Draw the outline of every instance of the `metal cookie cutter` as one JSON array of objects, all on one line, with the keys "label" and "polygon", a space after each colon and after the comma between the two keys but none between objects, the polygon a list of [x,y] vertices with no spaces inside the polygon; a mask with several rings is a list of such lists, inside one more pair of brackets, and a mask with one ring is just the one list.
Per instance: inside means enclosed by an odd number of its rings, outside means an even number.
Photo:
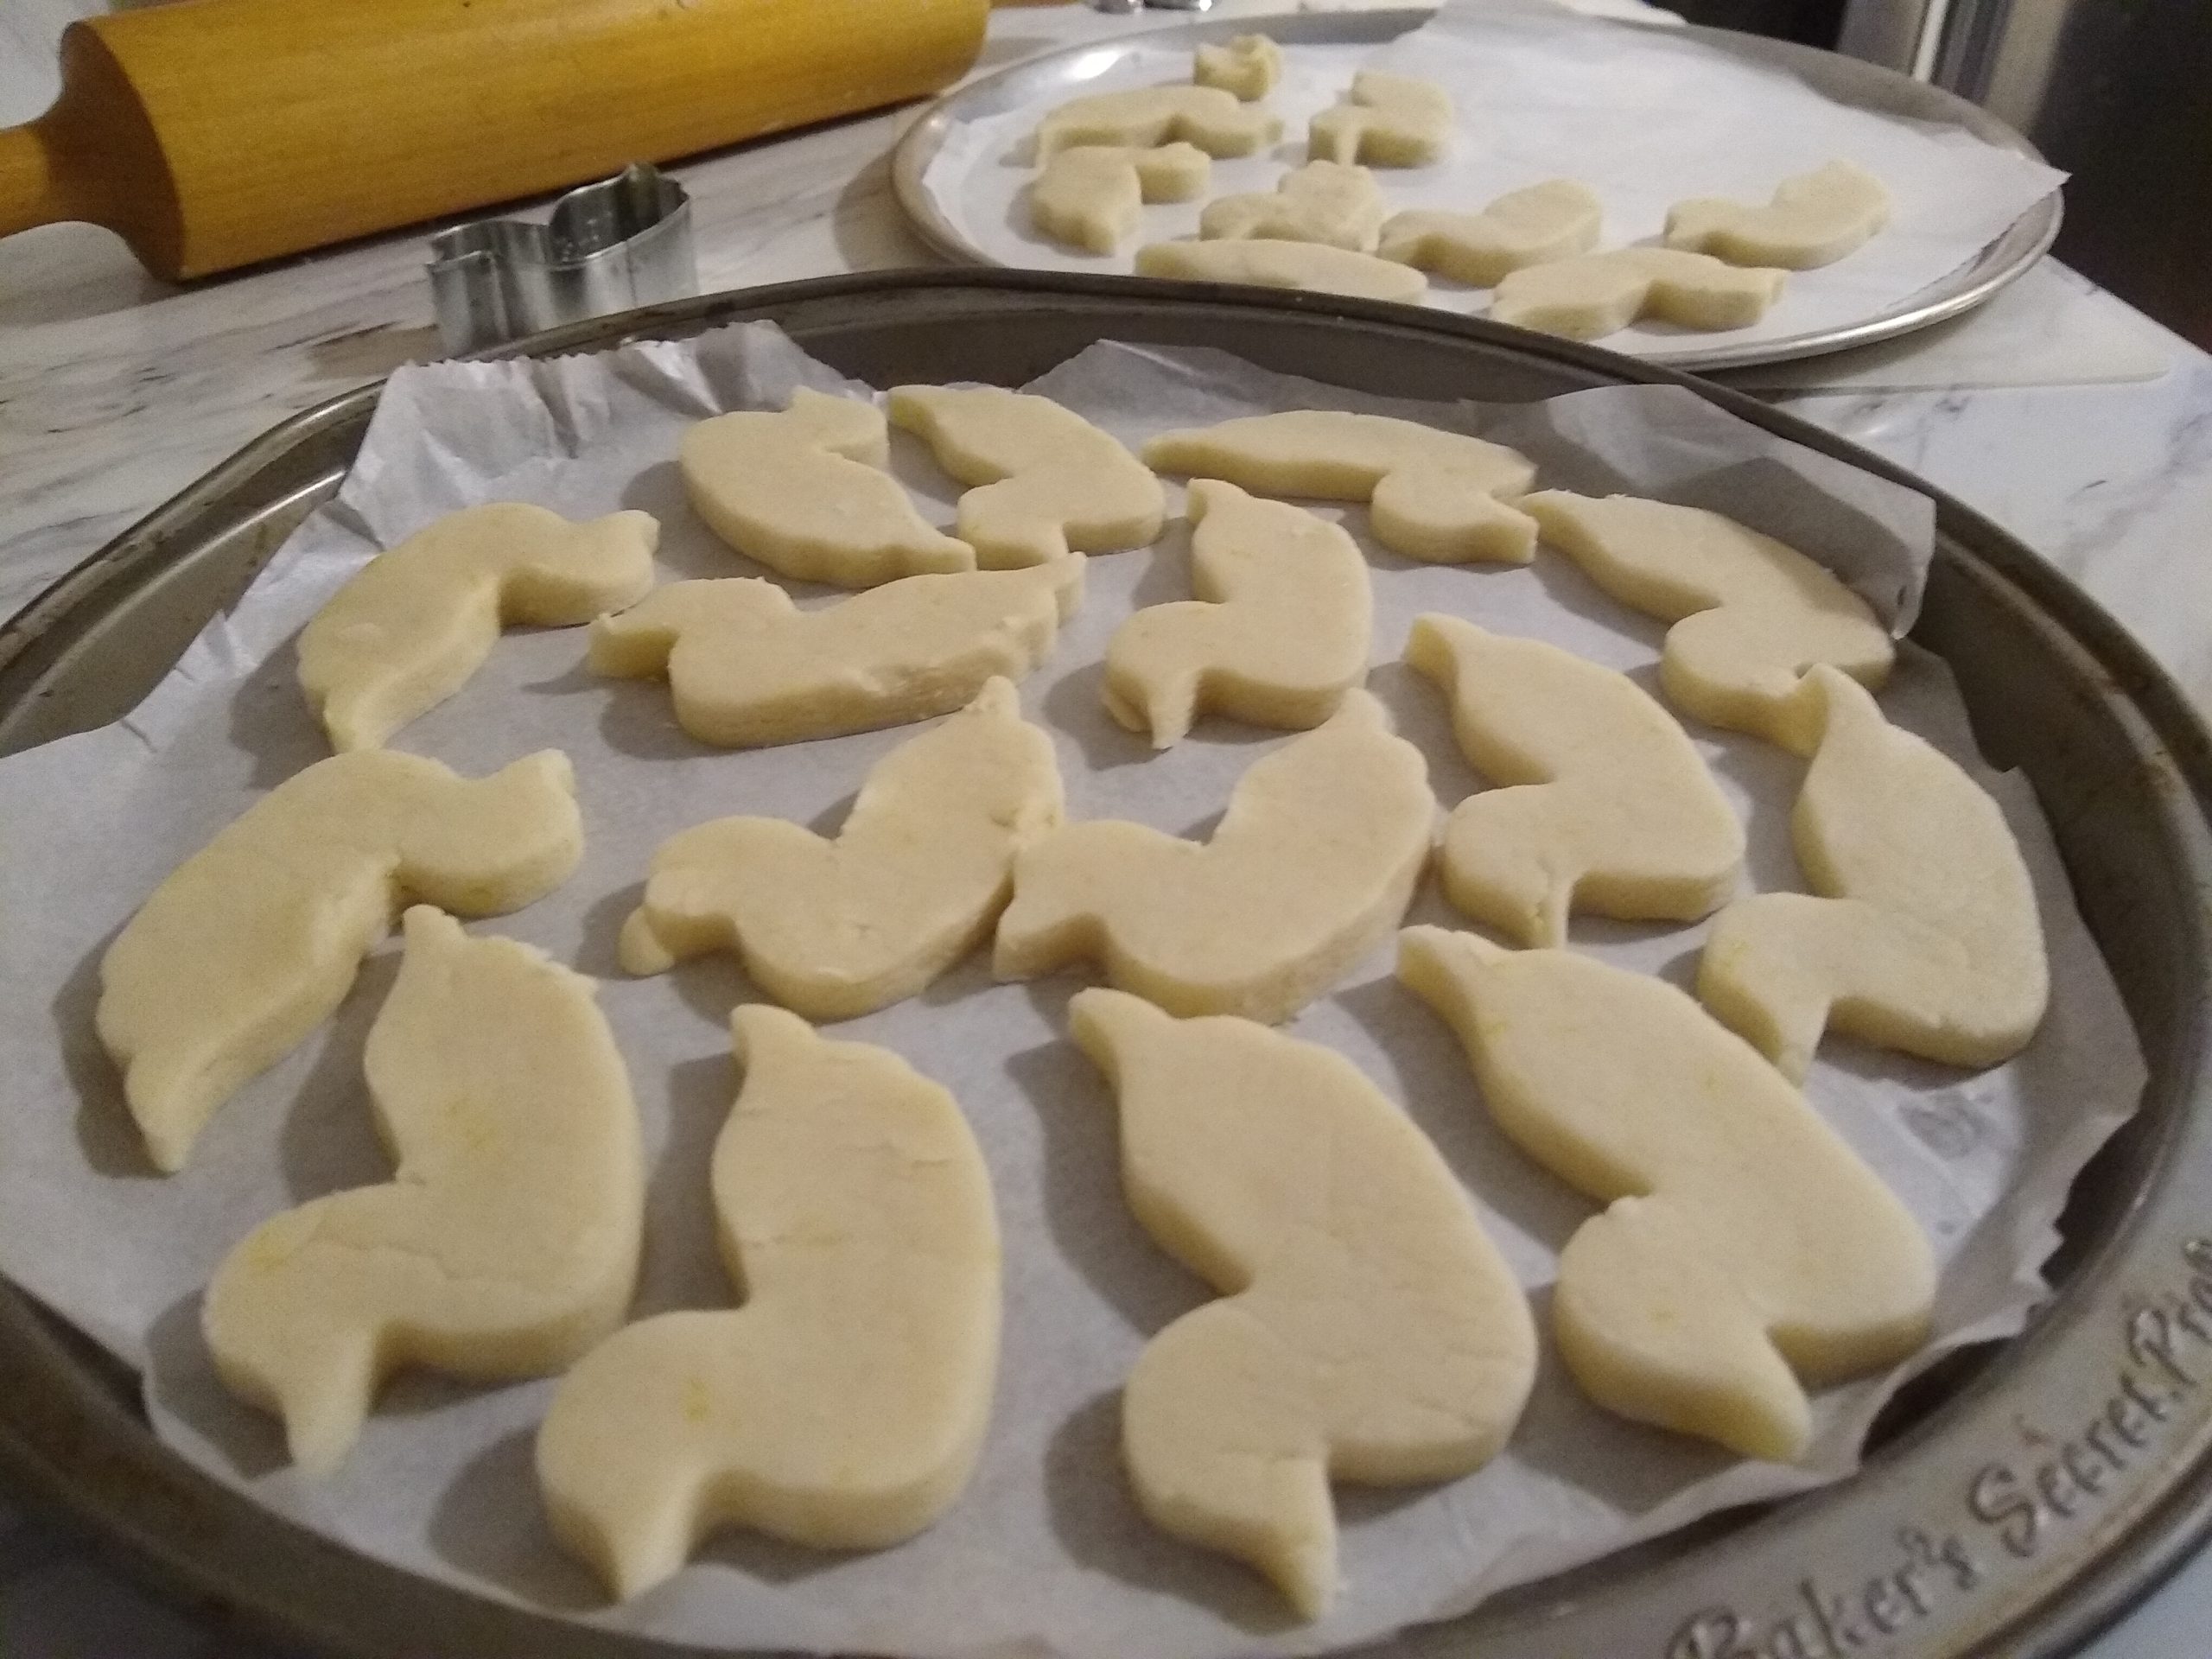
[{"label": "metal cookie cutter", "polygon": [[558,198],[546,223],[488,218],[442,232],[431,238],[429,273],[442,344],[451,354],[467,353],[567,322],[696,294],[697,281],[688,194],[650,163],[632,163],[614,177],[575,188]]}]

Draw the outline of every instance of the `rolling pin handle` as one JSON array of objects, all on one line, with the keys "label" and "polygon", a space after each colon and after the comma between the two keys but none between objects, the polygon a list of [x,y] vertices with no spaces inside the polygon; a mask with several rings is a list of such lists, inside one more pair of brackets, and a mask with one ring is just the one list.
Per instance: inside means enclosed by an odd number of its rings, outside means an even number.
[{"label": "rolling pin handle", "polygon": [[59,170],[57,156],[41,121],[0,130],[0,236],[80,215]]}]

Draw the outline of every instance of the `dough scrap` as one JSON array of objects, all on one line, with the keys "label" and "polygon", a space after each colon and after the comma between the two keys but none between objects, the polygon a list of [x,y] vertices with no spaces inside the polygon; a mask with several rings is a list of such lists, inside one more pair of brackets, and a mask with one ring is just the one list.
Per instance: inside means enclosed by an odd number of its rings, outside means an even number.
[{"label": "dough scrap", "polygon": [[1724,199],[1695,198],[1674,204],[1667,218],[1665,241],[1669,247],[1708,254],[1737,264],[1801,270],[1832,264],[1861,246],[1887,224],[1891,208],[1889,193],[1878,177],[1847,161],[1837,161],[1779,183],[1769,205],[1752,207]]},{"label": "dough scrap", "polygon": [[1103,255],[1114,253],[1138,229],[1143,203],[1192,200],[1205,190],[1211,177],[1211,161],[1204,151],[1185,142],[1153,148],[1080,144],[1053,154],[1030,188],[1031,219],[1041,234],[1078,250]]},{"label": "dough scrap", "polygon": [[1164,1328],[1144,1350],[1128,1378],[1122,1405],[1123,1458],[1141,1509],[1164,1531],[1251,1562],[1309,1619],[1325,1611],[1338,1576],[1331,1479],[1390,1485],[1449,1479],[1478,1468],[1503,1446],[1533,1383],[1537,1345],[1528,1301],[1450,1169],[1415,1124],[1338,1053],[1226,1017],[1178,1021],[1135,996],[1094,987],[1069,1004],[1073,1038],[1116,1087],[1122,1131],[1122,1180],[1129,1207],[1162,1249],[1224,1294]]},{"label": "dough scrap", "polygon": [[957,505],[958,528],[986,569],[1018,568],[1050,563],[1070,554],[1116,551],[1147,544],[1160,536],[1166,510],[1160,481],[1120,441],[1050,398],[996,388],[907,385],[893,388],[888,399],[891,421],[926,442],[941,467],[968,487]]},{"label": "dough scrap", "polygon": [[1516,451],[1473,437],[1388,416],[1329,410],[1298,410],[1230,419],[1211,427],[1169,431],[1152,439],[1142,451],[1147,462],[1160,471],[1224,480],[1252,491],[1370,504],[1370,524],[1378,542],[1405,556],[1429,562],[1529,563],[1538,540],[1535,521],[1500,499],[1518,497],[1535,481],[1535,467]]},{"label": "dough scrap", "polygon": [[1746,845],[1744,829],[1677,721],[1627,677],[1541,641],[1494,635],[1459,618],[1430,613],[1415,618],[1405,659],[1446,692],[1461,750],[1496,786],[1469,797],[1449,816],[1440,854],[1444,891],[1455,906],[1529,946],[1564,946],[1569,912],[1579,909],[1622,919],[1698,920],[1727,902],[1738,884]]},{"label": "dough scrap", "polygon": [[1036,978],[1084,957],[1100,962],[1110,983],[1147,997],[1179,1016],[1231,1013],[1270,1024],[1285,1019],[1337,981],[1402,917],[1428,856],[1435,810],[1421,750],[1392,734],[1384,708],[1367,691],[1353,690],[1328,721],[1260,760],[1240,779],[1210,842],[1198,843],[1125,820],[1070,824],[1022,851],[1015,861],[1015,896],[999,922],[993,969],[1001,979]]},{"label": "dough scrap", "polygon": [[1379,256],[1475,286],[1493,287],[1516,270],[1588,253],[1597,245],[1602,222],[1602,203],[1586,185],[1560,178],[1499,195],[1478,214],[1414,209],[1394,215],[1381,227]]},{"label": "dough scrap", "polygon": [[937,531],[922,518],[889,472],[886,416],[871,403],[798,388],[785,412],[743,411],[716,416],[690,427],[682,439],[679,467],[691,505],[715,533],[734,550],[790,578],[860,588],[914,575],[974,569],[977,558],[967,543]]},{"label": "dough scrap", "polygon": [[1266,97],[1280,81],[1284,61],[1280,46],[1268,35],[1243,33],[1217,44],[1201,44],[1195,50],[1193,79],[1196,84],[1228,92],[1243,102],[1255,102]]},{"label": "dough scrap", "polygon": [[1084,563],[1073,558],[1020,570],[976,571],[906,578],[826,607],[800,611],[783,588],[766,580],[741,578],[681,582],[658,588],[637,606],[594,622],[588,655],[594,672],[618,677],[668,677],[678,724],[698,741],[727,748],[773,745],[908,722],[961,709],[995,676],[1024,677],[1049,652],[1062,621],[1080,602]]},{"label": "dough scrap", "polygon": [[1365,676],[1371,641],[1372,596],[1365,561],[1357,544],[1339,527],[1293,505],[1255,498],[1226,481],[1198,480],[1188,486],[1186,513],[1192,524],[1192,586],[1198,599],[1142,607],[1121,624],[1107,649],[1104,698],[1110,714],[1130,731],[1148,731],[1156,749],[1182,739],[1202,709],[1262,726],[1305,730],[1326,721]]},{"label": "dough scrap", "polygon": [[1137,275],[1163,279],[1229,283],[1410,303],[1419,301],[1427,290],[1427,279],[1416,270],[1362,253],[1316,243],[1270,239],[1182,240],[1151,244],[1137,250],[1133,265]]},{"label": "dough scrap", "polygon": [[533,753],[480,780],[462,778],[436,761],[393,751],[364,750],[325,759],[291,777],[226,826],[158,885],[104,953],[96,1024],[100,1040],[124,1073],[127,1102],[156,1168],[175,1173],[216,1108],[289,1052],[341,1002],[364,956],[386,935],[408,898],[471,916],[518,910],[561,885],[582,859],[582,836],[570,761],[556,750]]},{"label": "dough scrap", "polygon": [[711,1177],[723,1262],[745,1300],[737,1310],[675,1312],[630,1325],[589,1353],[559,1384],[537,1440],[538,1480],[556,1534],[625,1600],[674,1575],[698,1541],[722,1526],[741,1525],[817,1548],[886,1548],[925,1529],[958,1497],[971,1473],[988,1418],[1001,1328],[1001,1249],[988,1171],[953,1096],[883,1047],[826,1040],[787,1011],[752,1004],[734,1011],[731,1031],[744,1082],[714,1151]]},{"label": "dough scrap", "polygon": [[1700,331],[1726,331],[1755,325],[1781,294],[1788,273],[1777,269],[1740,267],[1705,255],[1662,247],[1628,247],[1529,265],[1504,276],[1496,286],[1488,315],[1494,321],[1573,340],[1599,340],[1646,317]]},{"label": "dough scrap", "polygon": [[627,510],[579,524],[535,505],[498,501],[448,514],[369,562],[318,610],[300,634],[297,645],[299,683],[337,752],[378,748],[400,728],[458,691],[488,656],[504,625],[569,626],[633,602],[652,587],[659,524],[645,512]]},{"label": "dough scrap", "polygon": [[665,841],[655,853],[643,900],[621,932],[621,963],[632,974],[661,973],[679,959],[724,949],[741,954],[749,976],[775,1000],[813,1020],[848,1020],[916,994],[988,936],[1011,892],[1014,854],[1061,823],[1063,792],[1051,737],[1024,721],[1014,685],[995,677],[962,712],[898,748],[873,767],[834,840],[780,818],[736,816],[700,824]]},{"label": "dough scrap", "polygon": [[1745,1036],[1793,1081],[1802,1080],[1824,1029],[1830,1027],[1885,1046],[1946,1063],[1974,1067],[1999,1065],[2026,1046],[2042,1020],[2050,995],[2048,960],[2033,887],[2018,845],[1995,801],[1949,759],[1914,734],[1888,723],[1866,689],[1833,668],[1813,668],[1796,696],[1824,732],[1794,810],[1792,828],[1800,862],[1816,896],[1775,892],[1739,900],[1719,914],[1700,961],[1697,995],[1718,1017]]},{"label": "dough scrap", "polygon": [[1788,1463],[1805,1455],[1812,1430],[1805,1389],[1877,1370],[1906,1357],[1926,1341],[1936,1281],[1932,1254],[1912,1215],[1777,1071],[1673,985],[1562,950],[1510,951],[1468,934],[1418,926],[1402,932],[1399,977],[1458,1031],[1493,1118],[1529,1156],[1607,1209],[1579,1228],[1561,1254],[1552,1313],[1560,1354],[1578,1382],[1601,1406],[1630,1419],[1709,1439],[1745,1456]]},{"label": "dough scrap", "polygon": [[1373,253],[1387,207],[1371,173],[1363,167],[1317,160],[1286,172],[1274,192],[1225,195],[1206,205],[1200,216],[1199,236],[1205,239],[1270,239],[1319,244],[1363,253]]},{"label": "dough scrap", "polygon": [[1670,624],[1661,660],[1662,689],[1680,709],[1710,725],[1751,733],[1802,754],[1809,753],[1819,734],[1818,709],[1794,695],[1807,669],[1827,663],[1874,690],[1885,683],[1895,660],[1894,641],[1865,601],[1817,561],[1715,512],[1626,496],[1593,498],[1548,490],[1523,497],[1518,505],[1541,524],[1545,542],[1567,555],[1610,597]]},{"label": "dough scrap", "polygon": [[1047,112],[1035,132],[1035,155],[1040,165],[1061,150],[1077,145],[1114,145],[1154,148],[1176,142],[1187,142],[1218,159],[1251,155],[1279,138],[1282,129],[1278,117],[1244,105],[1233,93],[1213,86],[1189,85],[1160,86],[1096,93],[1076,99]]},{"label": "dough scrap", "polygon": [[203,1303],[202,1328],[219,1374],[232,1393],[282,1415],[293,1462],[311,1473],[333,1471],[353,1448],[381,1382],[410,1363],[474,1380],[534,1376],[559,1371],[620,1324],[635,1284],[643,1222],[644,1175],[638,1117],[626,1073],[590,981],[515,940],[468,938],[455,920],[427,906],[406,912],[403,966],[368,1037],[363,1058],[380,1135],[397,1166],[391,1182],[324,1196],[263,1223],[218,1268]]},{"label": "dough scrap", "polygon": [[1454,124],[1450,96],[1443,87],[1427,79],[1370,70],[1358,71],[1344,100],[1314,115],[1309,127],[1308,159],[1396,167],[1421,167],[1442,158]]}]

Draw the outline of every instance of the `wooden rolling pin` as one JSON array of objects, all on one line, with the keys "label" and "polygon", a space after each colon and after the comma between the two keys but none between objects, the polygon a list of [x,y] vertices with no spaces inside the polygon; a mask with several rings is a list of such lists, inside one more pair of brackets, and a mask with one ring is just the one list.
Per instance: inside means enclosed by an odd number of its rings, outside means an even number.
[{"label": "wooden rolling pin", "polygon": [[167,278],[194,276],[611,174],[633,160],[661,161],[924,94],[955,80],[976,59],[988,14],[988,0],[181,0],[75,22],[61,41],[62,93],[36,122],[0,131],[0,236],[55,220],[86,219],[117,230],[148,268]]}]

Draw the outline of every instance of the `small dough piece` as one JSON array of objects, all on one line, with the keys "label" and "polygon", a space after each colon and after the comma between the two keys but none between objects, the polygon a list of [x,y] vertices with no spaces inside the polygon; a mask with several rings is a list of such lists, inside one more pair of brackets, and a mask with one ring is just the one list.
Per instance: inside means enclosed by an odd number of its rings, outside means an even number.
[{"label": "small dough piece", "polygon": [[537,1471],[555,1533],[625,1600],[674,1575],[698,1541],[722,1526],[741,1525],[817,1548],[887,1548],[925,1529],[957,1497],[970,1476],[988,1418],[1001,1331],[1001,1249],[988,1171],[953,1096],[880,1046],[826,1041],[791,1013],[750,1004],[733,1014],[733,1042],[745,1079],[714,1151],[711,1178],[723,1262],[746,1300],[738,1310],[666,1313],[626,1327],[586,1357],[560,1383],[538,1434]]},{"label": "small dough piece", "polygon": [[1133,262],[1135,274],[1163,279],[1229,283],[1410,303],[1418,302],[1427,291],[1427,278],[1408,268],[1362,253],[1315,243],[1271,239],[1243,239],[1224,241],[1183,240],[1151,244],[1139,249]]},{"label": "small dough piece", "polygon": [[594,623],[588,658],[594,672],[618,677],[668,677],[678,722],[694,739],[724,748],[773,745],[913,721],[963,708],[994,676],[1024,677],[1051,651],[1059,622],[1076,609],[1083,587],[1083,562],[1071,558],[1028,569],[909,577],[826,607],[800,611],[783,588],[766,580],[741,578],[681,582],[659,588],[637,606]]},{"label": "small dough piece", "polygon": [[627,510],[579,524],[529,503],[497,502],[449,513],[369,562],[316,612],[298,637],[298,671],[302,687],[337,752],[380,747],[396,730],[458,691],[488,656],[504,626],[571,626],[632,603],[652,587],[659,525],[645,512]]},{"label": "small dough piece", "polygon": [[1217,44],[1201,44],[1195,50],[1193,83],[1225,91],[1248,104],[1264,99],[1280,81],[1284,61],[1280,46],[1268,35],[1243,33]]},{"label": "small dough piece", "polygon": [[2049,995],[2049,965],[2033,887],[2018,845],[1995,801],[1942,753],[1885,720],[1870,694],[1853,680],[1824,665],[1810,671],[1797,695],[1824,731],[1792,815],[1799,861],[1817,897],[1777,892],[1742,899],[1720,913],[1700,960],[1697,995],[1718,1017],[1751,1040],[1790,1079],[1802,1082],[1823,1031],[1830,1027],[1874,1043],[1948,1064],[1976,1067],[1999,1065],[2025,1046],[2043,1019]]},{"label": "small dough piece", "polygon": [[1371,70],[1358,71],[1345,100],[1313,116],[1309,129],[1308,159],[1404,168],[1427,165],[1443,157],[1454,124],[1450,96],[1442,86],[1426,79]]},{"label": "small dough piece", "polygon": [[914,995],[988,936],[1011,892],[1014,854],[1062,823],[1063,793],[1052,738],[1024,721],[1013,683],[994,677],[968,708],[893,752],[872,769],[834,840],[780,818],[738,816],[703,823],[673,836],[656,851],[642,903],[621,932],[622,966],[633,974],[661,973],[679,959],[723,949],[739,953],[751,978],[777,1001],[814,1020],[848,1020]]},{"label": "small dough piece", "polygon": [[1372,595],[1364,557],[1341,528],[1293,505],[1254,498],[1230,483],[1201,479],[1188,486],[1186,513],[1192,524],[1192,586],[1198,599],[1140,608],[1119,626],[1107,650],[1104,696],[1109,713],[1130,731],[1148,731],[1157,749],[1179,741],[1202,709],[1262,726],[1304,730],[1323,723],[1365,677],[1371,642]]},{"label": "small dough piece", "polygon": [[693,424],[682,439],[679,466],[689,498],[701,518],[730,547],[788,577],[851,588],[868,587],[915,574],[957,572],[975,569],[976,557],[966,543],[936,530],[922,518],[889,472],[886,415],[871,403],[800,388],[784,412],[740,411]]},{"label": "small dough piece", "polygon": [[1281,131],[1280,118],[1265,111],[1247,108],[1233,93],[1215,87],[1190,85],[1158,86],[1093,94],[1073,99],[1048,112],[1036,130],[1034,151],[1040,165],[1063,149],[1079,145],[1111,145],[1150,148],[1185,141],[1217,158],[1249,156],[1275,142]]},{"label": "small dough piece", "polygon": [[235,1395],[282,1415],[293,1462],[311,1473],[332,1472],[353,1448],[381,1382],[410,1363],[474,1380],[544,1376],[562,1370],[620,1325],[635,1285],[642,1230],[645,1181],[637,1113],[623,1062],[594,998],[596,983],[512,939],[468,938],[455,920],[427,906],[406,912],[403,966],[367,1039],[363,1058],[379,1135],[397,1166],[391,1182],[328,1195],[276,1216],[251,1232],[219,1266],[202,1306],[203,1331],[220,1376]]},{"label": "small dough piece", "polygon": [[477,917],[518,910],[561,885],[582,857],[582,835],[570,761],[558,751],[539,751],[481,780],[462,778],[438,762],[395,751],[365,750],[328,758],[291,777],[220,831],[156,887],[102,957],[99,1037],[124,1074],[126,1099],[156,1168],[175,1173],[213,1112],[246,1083],[286,1054],[342,1001],[363,957],[385,936],[408,899]]},{"label": "small dough piece", "polygon": [[1444,891],[1457,907],[1529,946],[1564,946],[1570,911],[1581,910],[1621,919],[1698,920],[1730,899],[1741,872],[1746,842],[1742,825],[1675,719],[1625,676],[1541,641],[1497,636],[1457,617],[1424,613],[1414,622],[1405,660],[1446,692],[1461,750],[1497,786],[1468,797],[1448,818],[1440,855]]},{"label": "small dough piece", "polygon": [[986,569],[1010,569],[1047,563],[1074,553],[1116,551],[1148,544],[1160,535],[1166,512],[1165,492],[1153,474],[1117,439],[1051,399],[998,388],[906,385],[892,389],[888,400],[891,422],[927,442],[940,467],[968,487],[957,502],[958,528]]},{"label": "small dough piece", "polygon": [[1878,178],[1848,161],[1834,161],[1809,173],[1783,180],[1766,207],[1751,207],[1724,199],[1696,198],[1674,204],[1667,218],[1665,241],[1669,247],[1708,254],[1736,264],[1802,270],[1832,264],[1856,250],[1887,225],[1891,210],[1890,194]]},{"label": "small dough piece", "polygon": [[1537,1344],[1528,1301],[1450,1169],[1420,1128],[1340,1054],[1240,1020],[1176,1020],[1136,997],[1094,987],[1069,1004],[1073,1038],[1112,1082],[1119,1099],[1123,1189],[1131,1210],[1162,1249],[1224,1294],[1164,1328],[1143,1351],[1128,1376],[1122,1404],[1123,1459],[1141,1509],[1163,1530],[1258,1567],[1307,1619],[1325,1612],[1338,1579],[1332,1479],[1393,1486],[1456,1478],[1483,1465],[1507,1440],[1533,1386]]},{"label": "small dough piece", "polygon": [[1552,1312],[1561,1357],[1598,1404],[1630,1419],[1709,1439],[1747,1457],[1790,1463],[1804,1456],[1811,1433],[1806,1389],[1874,1371],[1905,1358],[1926,1341],[1936,1281],[1932,1254],[1913,1216],[1791,1086],[1751,1048],[1670,984],[1562,950],[1509,951],[1471,935],[1417,926],[1402,934],[1399,976],[1458,1031],[1494,1120],[1537,1162],[1608,1209],[1580,1227],[1561,1253]]},{"label": "small dough piece", "polygon": [[1436,809],[1420,749],[1392,734],[1384,708],[1365,690],[1351,690],[1330,721],[1255,763],[1240,779],[1210,842],[1195,842],[1125,820],[1071,823],[1023,851],[1015,862],[1015,897],[1000,920],[993,970],[1002,979],[1033,979],[1086,957],[1101,963],[1109,981],[1181,1016],[1230,1013],[1270,1024],[1286,1019],[1337,981],[1401,919],[1428,857]]},{"label": "small dough piece", "polygon": [[1329,410],[1298,410],[1230,419],[1211,427],[1166,432],[1148,442],[1143,452],[1147,463],[1164,472],[1221,479],[1256,492],[1370,504],[1370,525],[1382,544],[1407,557],[1437,563],[1486,562],[1526,563],[1533,558],[1538,531],[1535,520],[1505,504],[1535,482],[1535,467],[1516,450],[1472,437],[1388,416]]},{"label": "small dough piece", "polygon": [[1320,244],[1363,253],[1373,253],[1387,208],[1371,173],[1363,167],[1317,160],[1286,172],[1274,192],[1227,195],[1209,203],[1200,214],[1199,236],[1206,239],[1271,239]]},{"label": "small dough piece", "polygon": [[1080,144],[1052,155],[1030,188],[1032,219],[1041,234],[1081,251],[1103,255],[1115,253],[1138,228],[1143,203],[1192,200],[1205,191],[1211,179],[1211,159],[1194,145],[1179,142],[1155,148]]},{"label": "small dough piece", "polygon": [[1587,253],[1597,245],[1602,224],[1602,204],[1593,192],[1578,181],[1560,178],[1502,194],[1477,214],[1416,210],[1394,214],[1381,228],[1379,256],[1475,286],[1493,287],[1516,270]]},{"label": "small dough piece", "polygon": [[1662,690],[1681,709],[1713,726],[1751,733],[1800,753],[1809,753],[1819,735],[1818,709],[1794,695],[1807,669],[1827,663],[1874,690],[1885,683],[1895,660],[1895,643],[1865,601],[1817,561],[1715,512],[1626,496],[1595,498],[1548,490],[1524,497],[1518,505],[1540,523],[1545,542],[1567,555],[1605,594],[1643,613],[1672,623],[1660,662]]},{"label": "small dough piece", "polygon": [[1788,273],[1777,269],[1736,267],[1708,256],[1668,248],[1628,247],[1529,265],[1504,276],[1497,283],[1488,315],[1492,321],[1573,340],[1599,340],[1647,317],[1697,331],[1726,331],[1755,325],[1780,295]]}]

